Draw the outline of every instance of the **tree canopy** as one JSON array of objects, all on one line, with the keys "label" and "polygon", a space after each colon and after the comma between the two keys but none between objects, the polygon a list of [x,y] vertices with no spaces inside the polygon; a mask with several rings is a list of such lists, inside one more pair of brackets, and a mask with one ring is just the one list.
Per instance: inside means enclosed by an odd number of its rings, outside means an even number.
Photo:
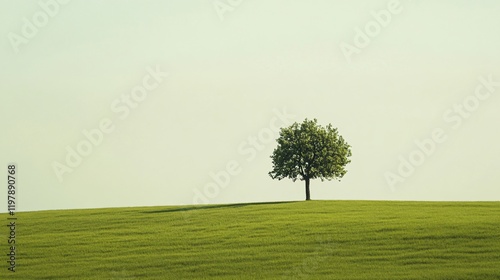
[{"label": "tree canopy", "polygon": [[351,147],[338,132],[337,128],[333,128],[329,123],[325,128],[318,124],[316,119],[310,120],[306,119],[300,124],[296,122],[290,126],[280,130],[280,135],[277,141],[278,145],[271,156],[273,165],[273,169],[269,174],[271,178],[280,180],[286,178],[296,181],[297,179],[305,181],[306,185],[306,200],[310,200],[309,183],[310,179],[320,178],[322,181],[335,179],[340,180],[347,172],[345,167],[350,161],[351,151]]}]

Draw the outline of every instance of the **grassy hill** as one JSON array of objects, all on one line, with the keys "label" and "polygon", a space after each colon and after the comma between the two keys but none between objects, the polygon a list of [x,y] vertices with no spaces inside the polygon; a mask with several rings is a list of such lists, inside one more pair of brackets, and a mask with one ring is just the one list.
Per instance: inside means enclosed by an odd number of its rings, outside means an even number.
[{"label": "grassy hill", "polygon": [[[7,271],[7,227],[2,230],[0,279],[483,279],[500,279],[500,202],[458,202],[454,203],[430,202],[321,201],[217,205],[199,207],[152,207],[29,212],[17,214],[17,273]],[[2,218],[5,222],[8,214],[2,214]]]}]

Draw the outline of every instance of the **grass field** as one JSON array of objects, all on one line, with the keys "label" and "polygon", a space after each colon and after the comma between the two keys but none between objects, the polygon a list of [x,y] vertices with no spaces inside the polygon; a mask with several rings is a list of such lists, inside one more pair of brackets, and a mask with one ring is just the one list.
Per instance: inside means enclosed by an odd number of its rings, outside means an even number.
[{"label": "grass field", "polygon": [[[0,279],[482,279],[500,279],[500,202],[387,202],[365,201],[306,201],[297,202],[221,205],[197,207],[150,207],[30,212],[17,213],[17,264],[15,274],[7,270],[7,227],[2,230],[2,264]],[[7,214],[0,214],[6,222]]]}]

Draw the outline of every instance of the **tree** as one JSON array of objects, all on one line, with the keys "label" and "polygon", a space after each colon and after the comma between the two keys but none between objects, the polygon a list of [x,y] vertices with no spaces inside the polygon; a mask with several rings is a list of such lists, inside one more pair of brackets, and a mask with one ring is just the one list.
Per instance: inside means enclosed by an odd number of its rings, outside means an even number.
[{"label": "tree", "polygon": [[336,179],[340,180],[347,172],[345,166],[350,162],[351,150],[351,146],[338,134],[338,130],[330,124],[325,127],[318,125],[317,120],[311,120],[305,119],[302,124],[295,123],[288,127],[281,129],[279,138],[277,140],[278,145],[271,156],[273,165],[273,169],[269,174],[271,178],[280,180],[286,178],[290,178],[294,182],[298,179],[305,181],[306,196],[306,200],[310,200],[310,192],[309,188],[311,179],[320,178],[322,181]]}]

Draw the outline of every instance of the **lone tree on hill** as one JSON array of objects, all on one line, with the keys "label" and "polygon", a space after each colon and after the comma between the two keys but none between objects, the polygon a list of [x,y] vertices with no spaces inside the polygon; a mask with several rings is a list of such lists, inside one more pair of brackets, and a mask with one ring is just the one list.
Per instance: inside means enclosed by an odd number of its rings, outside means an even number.
[{"label": "lone tree on hill", "polygon": [[281,129],[279,138],[277,139],[278,147],[274,150],[272,155],[273,169],[269,174],[271,178],[280,180],[286,178],[291,178],[294,182],[298,179],[305,181],[306,196],[306,200],[310,200],[310,179],[320,178],[322,181],[336,179],[340,180],[346,173],[345,166],[350,162],[351,150],[351,146],[338,134],[338,130],[330,124],[325,127],[318,125],[316,119],[312,120],[305,119],[303,123],[299,124],[296,122],[289,127]]}]

